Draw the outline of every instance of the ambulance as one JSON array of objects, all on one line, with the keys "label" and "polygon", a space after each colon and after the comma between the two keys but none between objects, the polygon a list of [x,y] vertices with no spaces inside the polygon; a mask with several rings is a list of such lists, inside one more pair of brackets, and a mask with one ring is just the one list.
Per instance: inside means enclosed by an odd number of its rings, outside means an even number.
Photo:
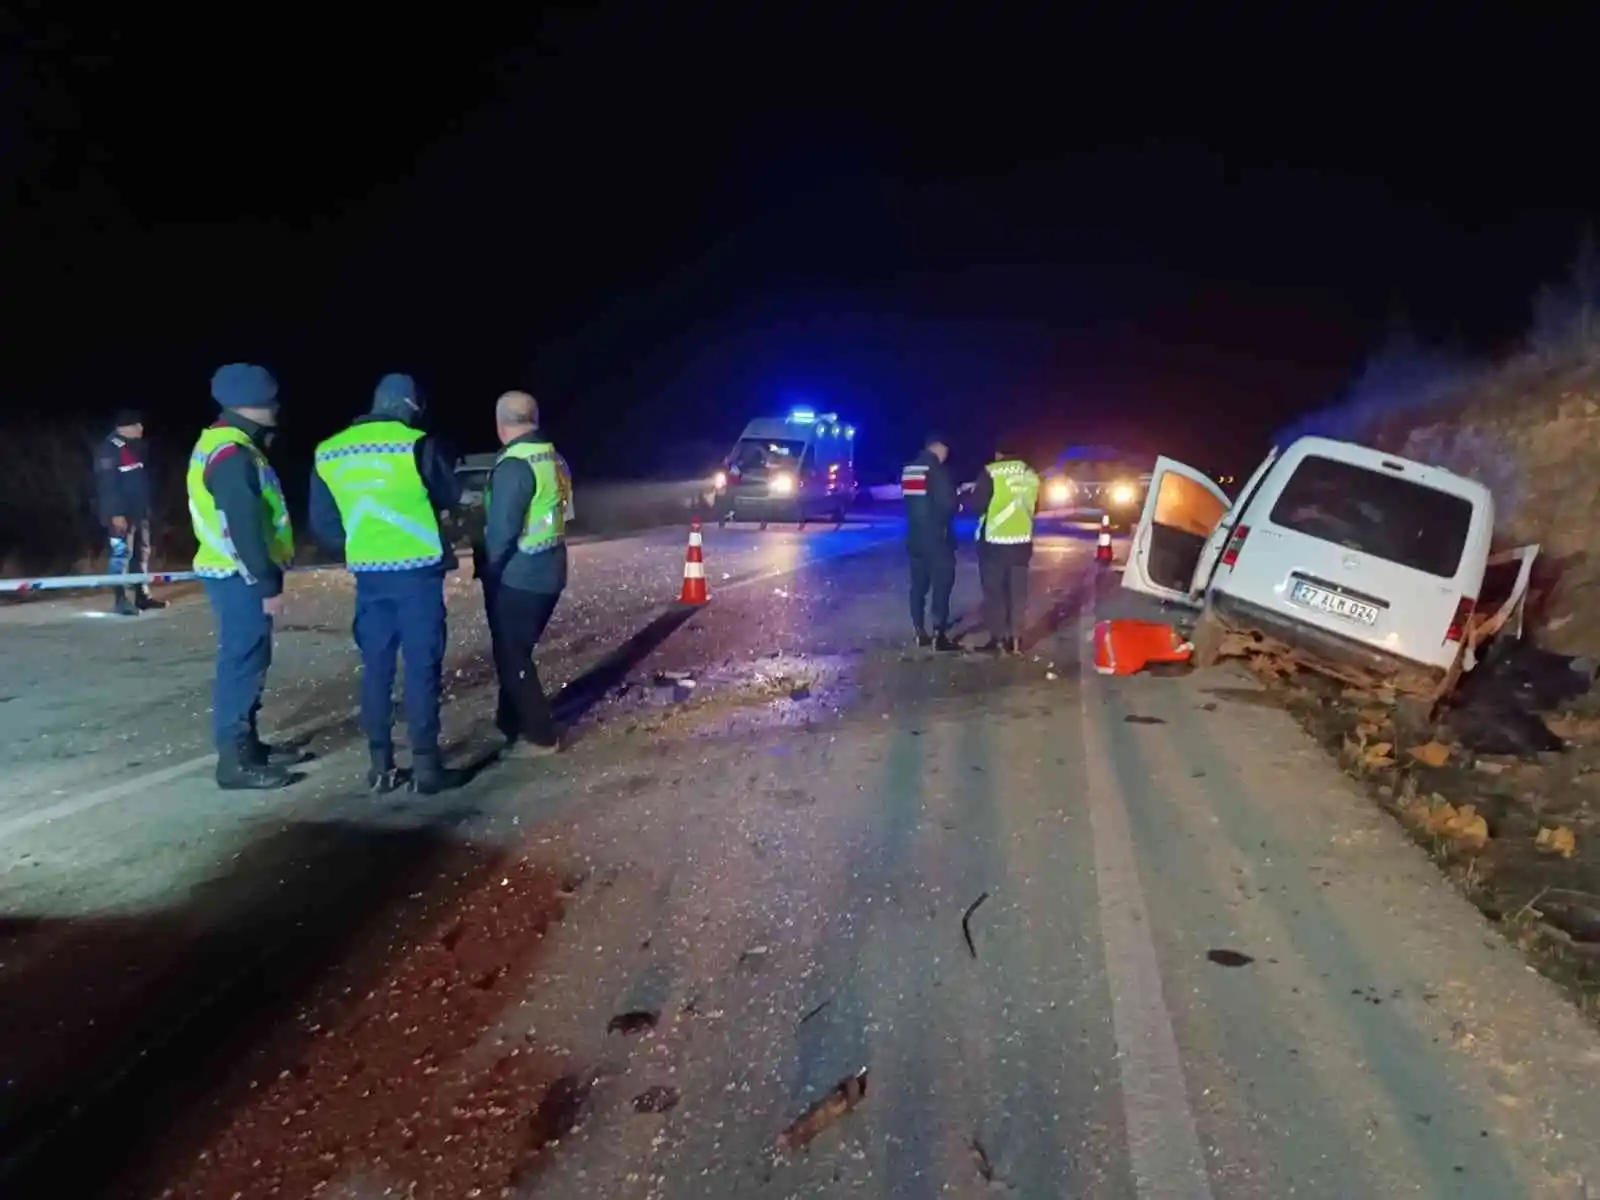
[{"label": "ambulance", "polygon": [[842,422],[838,415],[800,407],[781,417],[758,418],[749,422],[715,477],[715,508],[720,526],[737,521],[757,522],[763,530],[771,522],[794,523],[803,528],[808,522],[842,525],[857,497],[858,485],[854,469],[855,427]]}]

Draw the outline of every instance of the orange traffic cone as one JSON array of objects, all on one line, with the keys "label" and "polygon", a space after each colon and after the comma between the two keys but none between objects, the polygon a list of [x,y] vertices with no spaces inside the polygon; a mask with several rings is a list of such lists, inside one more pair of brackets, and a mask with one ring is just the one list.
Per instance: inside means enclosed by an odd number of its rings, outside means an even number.
[{"label": "orange traffic cone", "polygon": [[1098,536],[1095,557],[1096,564],[1109,564],[1113,562],[1113,553],[1111,535],[1109,525],[1109,516],[1103,516],[1102,523]]},{"label": "orange traffic cone", "polygon": [[681,591],[679,602],[683,604],[700,605],[708,603],[709,595],[704,569],[701,524],[698,517],[694,517],[691,522]]}]

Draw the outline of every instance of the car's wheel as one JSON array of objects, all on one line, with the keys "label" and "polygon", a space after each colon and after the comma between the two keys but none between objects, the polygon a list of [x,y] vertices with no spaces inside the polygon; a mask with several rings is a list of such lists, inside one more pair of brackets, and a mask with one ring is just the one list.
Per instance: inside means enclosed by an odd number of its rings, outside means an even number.
[{"label": "car's wheel", "polygon": [[1227,633],[1226,629],[1209,609],[1201,613],[1188,638],[1193,650],[1190,661],[1196,669],[1210,668],[1218,662],[1222,645]]}]

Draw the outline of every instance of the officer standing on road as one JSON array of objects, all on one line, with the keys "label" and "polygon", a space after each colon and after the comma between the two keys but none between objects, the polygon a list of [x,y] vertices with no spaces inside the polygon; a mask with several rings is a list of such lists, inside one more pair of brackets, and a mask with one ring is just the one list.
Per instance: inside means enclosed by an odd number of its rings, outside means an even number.
[{"label": "officer standing on road", "polygon": [[399,655],[404,659],[404,701],[412,754],[412,787],[430,795],[459,785],[462,773],[444,767],[439,746],[442,675],[447,640],[445,576],[458,563],[441,532],[441,522],[461,500],[460,485],[446,455],[418,428],[425,405],[411,376],[389,373],[377,384],[370,413],[321,443],[316,450],[309,509],[313,536],[328,553],[342,553],[355,579],[354,637],[362,658],[361,719],[372,761],[366,780],[375,790],[390,791],[398,781],[392,740],[393,692]]},{"label": "officer standing on road", "polygon": [[294,538],[281,485],[266,456],[278,419],[278,386],[271,374],[259,365],[233,364],[221,368],[212,376],[212,395],[224,411],[220,419],[202,432],[191,454],[186,480],[189,507],[197,544],[194,571],[201,577],[216,620],[218,645],[213,707],[214,736],[219,755],[216,779],[221,788],[262,790],[283,787],[295,780],[283,760],[295,758],[261,742],[256,721],[272,654],[273,619],[280,610],[284,571],[293,558]]},{"label": "officer standing on road", "polygon": [[982,514],[978,528],[980,581],[990,641],[979,647],[980,652],[1020,654],[1020,636],[1025,619],[1029,565],[1031,560],[1034,518],[1040,486],[1039,476],[1022,460],[1001,449],[974,484],[974,505]]},{"label": "officer standing on road", "polygon": [[[955,537],[952,524],[957,508],[956,492],[947,465],[949,449],[941,437],[929,436],[921,453],[901,470],[901,487],[905,505],[910,573],[910,607],[917,646],[945,651],[959,650],[959,646],[949,638],[950,600],[955,578]],[[930,594],[934,633],[930,636],[926,619]]]},{"label": "officer standing on road", "polygon": [[496,402],[496,426],[503,449],[486,489],[484,539],[477,556],[477,574],[482,584],[499,683],[498,726],[507,738],[507,757],[535,759],[560,750],[559,732],[536,670],[533,654],[566,586],[568,565],[565,529],[571,506],[571,483],[563,461],[540,430],[538,403],[526,392],[508,392]]},{"label": "officer standing on road", "polygon": [[[115,413],[113,431],[99,443],[94,457],[97,515],[110,543],[109,574],[148,574],[150,559],[150,488],[144,450],[144,428],[141,414],[128,408]],[[151,596],[146,584],[136,586],[131,597],[123,586],[113,589],[113,611],[131,617],[142,611],[167,608],[167,603]]]}]

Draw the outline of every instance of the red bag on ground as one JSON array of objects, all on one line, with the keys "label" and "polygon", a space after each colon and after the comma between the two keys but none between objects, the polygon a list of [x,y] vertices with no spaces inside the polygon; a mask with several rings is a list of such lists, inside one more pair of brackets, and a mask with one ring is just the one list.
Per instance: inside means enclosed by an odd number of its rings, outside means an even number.
[{"label": "red bag on ground", "polygon": [[1152,663],[1183,663],[1189,661],[1193,647],[1181,637],[1173,626],[1164,623],[1132,620],[1106,620],[1097,623],[1093,632],[1093,658],[1095,670],[1102,675],[1132,675]]}]

